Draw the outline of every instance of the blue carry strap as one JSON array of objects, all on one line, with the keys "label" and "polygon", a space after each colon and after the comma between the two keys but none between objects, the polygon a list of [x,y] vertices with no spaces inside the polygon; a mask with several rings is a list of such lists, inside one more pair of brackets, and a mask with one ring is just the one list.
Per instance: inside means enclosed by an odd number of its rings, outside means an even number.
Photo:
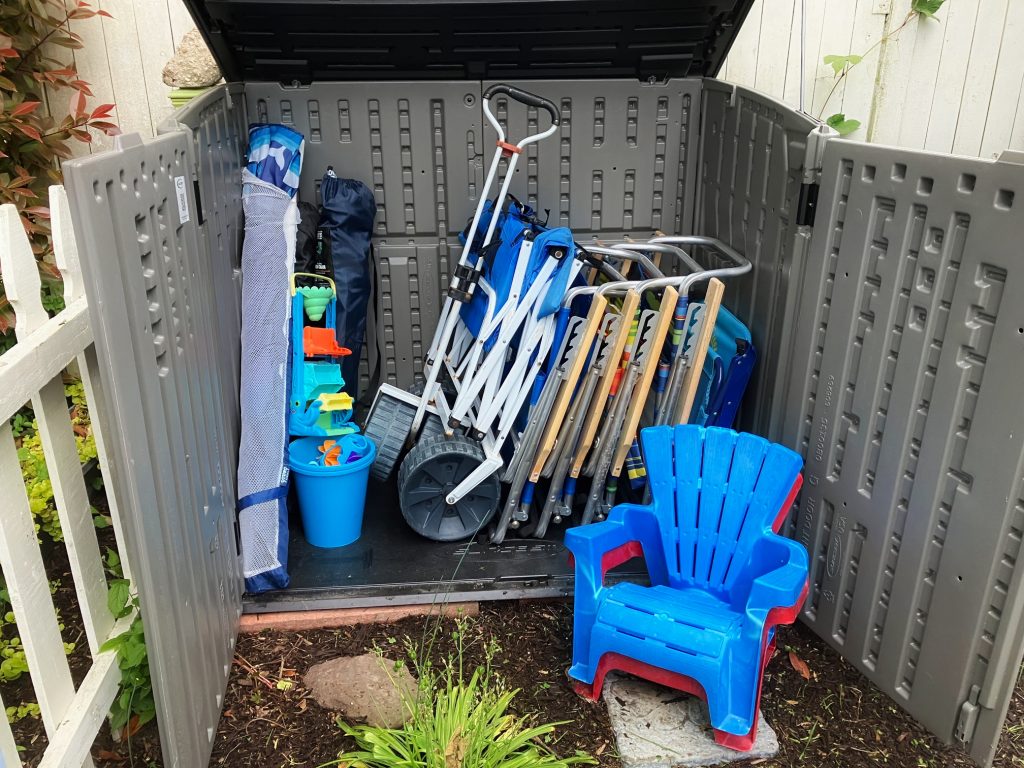
[{"label": "blue carry strap", "polygon": [[286,498],[288,487],[286,483],[277,487],[256,492],[239,499],[238,504],[239,511],[264,502]]}]

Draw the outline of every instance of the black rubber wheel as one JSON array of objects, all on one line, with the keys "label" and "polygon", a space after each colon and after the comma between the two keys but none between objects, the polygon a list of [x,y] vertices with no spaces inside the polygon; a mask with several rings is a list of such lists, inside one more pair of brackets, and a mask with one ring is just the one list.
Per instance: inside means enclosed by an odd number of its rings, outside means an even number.
[{"label": "black rubber wheel", "polygon": [[448,505],[444,498],[485,460],[483,452],[476,443],[462,436],[447,438],[442,436],[420,441],[407,455],[401,465],[398,476],[398,485],[400,505],[403,516],[412,529],[424,537],[438,541],[455,541],[470,538],[485,527],[497,510],[500,502],[500,483],[496,472],[487,478],[455,505]]}]

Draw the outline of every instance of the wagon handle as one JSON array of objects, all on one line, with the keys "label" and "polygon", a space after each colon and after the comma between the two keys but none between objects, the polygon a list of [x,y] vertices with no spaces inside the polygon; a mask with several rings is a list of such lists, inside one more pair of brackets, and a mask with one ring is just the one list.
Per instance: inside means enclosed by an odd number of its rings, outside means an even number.
[{"label": "wagon handle", "polygon": [[[486,89],[483,95],[483,109],[488,120],[497,133],[499,146],[505,147],[511,151],[517,153],[526,146],[549,136],[555,132],[560,124],[560,117],[558,108],[552,101],[540,96],[506,84],[494,84]],[[543,132],[524,138],[514,145],[506,145],[504,130],[491,111],[489,103],[491,98],[498,94],[503,94],[520,103],[529,106],[533,106],[547,111],[552,121],[551,125]]]},{"label": "wagon handle", "polygon": [[549,113],[554,126],[560,126],[560,115],[557,107],[552,101],[540,96],[506,84],[496,84],[489,87],[484,93],[483,98],[488,100],[497,94],[505,94],[510,98],[526,105],[544,109]]}]

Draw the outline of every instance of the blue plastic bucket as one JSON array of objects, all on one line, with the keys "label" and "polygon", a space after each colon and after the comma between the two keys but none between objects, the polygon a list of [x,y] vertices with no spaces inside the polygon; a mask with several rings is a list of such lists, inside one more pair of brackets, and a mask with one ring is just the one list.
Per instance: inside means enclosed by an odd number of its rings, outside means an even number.
[{"label": "blue plastic bucket", "polygon": [[[318,448],[325,441],[324,437],[308,437],[295,440],[289,444],[289,465],[294,477],[305,535],[310,544],[324,548],[341,547],[352,543],[360,537],[369,473],[376,455],[376,445],[359,434],[338,439],[342,449],[342,462],[335,466],[323,466],[316,463],[321,454]],[[366,454],[350,462],[344,462],[347,445],[353,440],[366,442],[361,449]]]}]

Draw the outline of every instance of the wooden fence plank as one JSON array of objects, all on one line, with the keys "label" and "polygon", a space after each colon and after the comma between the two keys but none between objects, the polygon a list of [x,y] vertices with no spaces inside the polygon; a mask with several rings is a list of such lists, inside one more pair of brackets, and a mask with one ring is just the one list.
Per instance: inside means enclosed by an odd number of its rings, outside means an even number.
[{"label": "wooden fence plank", "polygon": [[12,731],[7,719],[2,713],[6,710],[2,697],[0,697],[0,766],[7,768],[20,768],[22,763]]},{"label": "wooden fence plank", "polygon": [[[75,693],[44,566],[10,423],[6,416],[0,424],[0,487],[6,492],[3,525],[0,529],[0,561],[46,731],[51,738],[71,706]],[[0,268],[4,276],[5,291],[15,311],[17,344],[0,359],[4,362],[23,346],[38,354],[54,336],[47,335],[48,330],[61,326],[66,311],[51,320],[42,306],[38,268],[14,205],[0,206]],[[47,414],[53,435],[58,434],[53,418],[55,409],[62,409],[64,420],[68,418],[60,375],[66,361],[33,393],[41,428]],[[53,472],[69,472],[68,460],[62,460],[59,467],[50,463],[47,447],[67,452],[66,439],[51,440],[48,435],[43,445],[55,492],[60,488],[62,502],[70,505],[83,503]],[[25,401],[18,398],[14,382],[2,381],[6,407],[15,408]],[[82,482],[80,497],[84,495],[84,484],[72,434],[70,447],[74,462],[70,467]],[[60,360],[70,352],[72,360],[81,347],[53,355]],[[69,519],[73,535],[78,534],[79,526]],[[46,390],[46,403],[39,401],[39,390]],[[5,375],[16,368],[4,365],[0,370]],[[95,586],[90,588],[90,605],[94,603]],[[63,763],[92,766],[91,757],[81,763]],[[84,502],[87,520],[91,523],[86,497]],[[83,300],[79,312],[87,322]],[[71,556],[74,545],[68,545],[68,551]],[[101,564],[98,578],[103,579]]]},{"label": "wooden fence plank", "polygon": [[[117,107],[118,123],[124,133],[138,132],[144,136],[152,136],[154,129],[143,74],[145,70],[143,58],[149,55],[147,47],[139,41],[133,0],[100,0],[97,5],[111,14],[111,18],[102,18],[102,34],[107,42],[108,74],[109,80]],[[97,44],[90,39],[85,48]]]},{"label": "wooden fence plank", "polygon": [[58,376],[44,386],[32,401],[59,518],[90,652],[95,656],[114,623],[114,618],[107,607],[107,586],[89,499],[70,419],[62,381]]},{"label": "wooden fence plank", "polygon": [[763,6],[759,1],[751,8],[738,32],[728,55],[729,63],[729,79],[734,82],[746,85],[751,85],[755,82],[757,71],[757,62],[760,39],[760,29]]},{"label": "wooden fence plank", "polygon": [[784,92],[789,62],[790,49],[789,42],[790,31],[795,27],[799,28],[799,0],[762,0],[763,10],[759,33],[759,40],[756,50],[756,68],[754,86],[758,91],[769,94]]},{"label": "wooden fence plank", "polygon": [[[783,91],[777,94],[770,94],[794,106],[800,106],[800,92],[802,88],[805,99],[805,111],[810,112],[812,108],[810,100],[816,72],[821,62],[819,55],[820,40],[824,21],[824,4],[815,0],[796,0],[794,7],[793,24],[789,37],[789,50],[787,72]],[[802,43],[800,15],[806,10],[804,25],[806,32],[806,46],[803,77],[801,77],[801,62],[800,51]]]},{"label": "wooden fence plank", "polygon": [[6,421],[32,398],[38,390],[70,364],[81,350],[93,342],[86,301],[82,298],[30,335],[24,342],[20,341],[0,357],[0,384],[3,388],[4,396],[0,401],[0,420]]},{"label": "wooden fence plank", "polygon": [[975,156],[980,154],[985,128],[985,122],[989,109],[1001,51],[1001,41],[1010,46],[1020,47],[1021,40],[1004,39],[1009,0],[988,0],[976,20],[970,55],[968,62],[952,146],[953,153]]},{"label": "wooden fence plank", "polygon": [[189,12],[181,0],[166,0],[174,45],[176,51],[186,33],[196,26]]},{"label": "wooden fence plank", "polygon": [[[89,751],[119,689],[120,673],[116,652],[108,651],[97,657],[78,690],[73,705],[50,742],[38,768],[59,768],[71,764],[80,765],[89,755]],[[119,620],[113,627],[110,636],[115,636],[129,629],[135,615],[130,615]]]},{"label": "wooden fence plank", "polygon": [[[943,47],[936,75],[936,86],[930,113],[921,117],[926,126],[926,136],[922,148],[942,152],[952,152],[963,97],[967,71],[972,54],[972,45],[981,0],[959,0],[944,7],[943,30]],[[984,45],[991,45],[991,41],[985,41]]]},{"label": "wooden fence plank", "polygon": [[55,318],[50,319],[42,306],[40,298],[40,280],[37,267],[17,211],[12,204],[0,205],[0,271],[3,275],[6,294],[15,311],[18,343],[0,358],[0,380],[4,397],[0,405],[0,418],[5,422],[44,386],[61,372],[92,340],[85,297],[81,296],[72,302]]},{"label": "wooden fence plank", "polygon": [[[75,62],[81,79],[89,83],[94,96],[92,102],[97,105],[114,103],[116,108],[112,111],[113,123],[122,124],[117,97],[114,92],[108,56],[108,46],[113,47],[127,45],[128,41],[115,38],[108,41],[105,36],[103,17],[93,18],[69,22],[70,29],[82,37],[83,47],[75,52]],[[93,138],[91,146],[75,141],[71,142],[76,153],[82,154],[90,150],[97,151],[108,149],[113,145],[113,139],[98,131],[90,131]]]},{"label": "wooden fence plank", "polygon": [[[886,16],[874,13],[875,0],[857,0],[851,34],[850,53],[864,56],[861,62],[851,69],[844,84],[842,102],[840,111],[849,119],[858,119],[861,123],[861,127],[851,134],[851,138],[860,139],[865,138],[869,126],[876,82],[881,61],[878,48],[872,48],[879,42],[884,33]],[[831,109],[825,109],[825,116],[831,113]]]},{"label": "wooden fence plank", "polygon": [[890,116],[891,126],[888,132],[894,143],[917,148],[923,147],[928,119],[932,109],[939,67],[944,41],[944,25],[933,20],[926,23],[913,22],[899,35],[908,37],[908,43],[912,40],[913,44],[904,47],[902,60],[891,63],[890,68],[881,76],[887,78],[893,66],[900,66],[904,90],[899,109]]},{"label": "wooden fence plank", "polygon": [[863,52],[851,50],[853,25],[856,3],[845,0],[826,0],[824,14],[826,19],[820,40],[819,53],[813,64],[815,76],[813,87],[808,90],[808,100],[812,107],[811,112],[815,115],[821,114],[826,117],[842,110],[845,83],[839,83],[836,88],[836,77],[831,66],[824,63],[823,58],[827,55],[843,55]]},{"label": "wooden fence plank", "polygon": [[807,97],[806,112],[816,117],[841,112],[862,122],[863,128],[852,136],[874,142],[991,157],[1008,147],[1024,150],[1024,49],[1013,41],[1024,40],[1024,3],[1007,0],[949,0],[932,19],[914,18],[892,39],[885,42],[857,66],[825,105],[825,98],[835,83],[832,71],[822,60],[828,54],[863,53],[882,36],[901,27],[911,8],[912,0],[807,0],[805,59],[808,81],[800,83],[800,16],[804,0],[756,0],[719,77],[755,89],[798,107],[802,85]]},{"label": "wooden fence plank", "polygon": [[12,306],[16,317],[15,329],[18,340],[25,338],[34,330],[47,323],[49,317],[42,305],[40,296],[41,282],[36,263],[20,217],[14,205],[9,203],[0,207],[0,272],[3,276],[6,295]]},{"label": "wooden fence plank", "polygon": [[173,111],[168,95],[171,89],[163,83],[162,72],[165,65],[173,56],[175,49],[175,44],[166,0],[136,0],[132,4],[134,12],[136,28],[136,38],[142,46],[142,80],[144,84],[146,99],[154,131]]},{"label": "wooden fence plank", "polygon": [[52,735],[72,704],[75,691],[68,665],[45,570],[40,551],[10,424],[5,421],[0,424],[0,488],[5,488],[4,521],[0,531],[0,559],[19,633],[26,655],[34,688],[47,734]]},{"label": "wooden fence plank", "polygon": [[[1015,118],[1024,94],[1024,54],[1020,45],[1024,40],[1024,3],[1017,2],[1009,4],[1005,25],[1002,31],[1001,47],[979,153],[983,157],[994,157],[1014,143],[1013,131]],[[1023,143],[1018,140],[1016,146],[1021,147]]]}]

